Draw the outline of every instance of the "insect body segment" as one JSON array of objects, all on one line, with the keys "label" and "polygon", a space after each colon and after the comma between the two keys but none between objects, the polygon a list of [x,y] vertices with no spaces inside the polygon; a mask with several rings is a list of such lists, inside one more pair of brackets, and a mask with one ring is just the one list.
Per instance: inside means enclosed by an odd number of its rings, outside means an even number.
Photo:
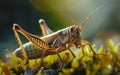
[{"label": "insect body segment", "polygon": [[72,26],[74,27],[70,28],[70,37],[73,44],[78,48],[82,47],[81,46],[81,30],[79,26]]},{"label": "insect body segment", "polygon": [[[34,47],[31,42],[29,42],[23,45],[23,46],[27,54],[29,60],[30,59],[36,59],[41,57],[43,52],[43,51],[40,50]],[[13,53],[16,57],[18,57],[22,59],[24,59],[23,53],[21,49],[21,47],[17,48]]]}]

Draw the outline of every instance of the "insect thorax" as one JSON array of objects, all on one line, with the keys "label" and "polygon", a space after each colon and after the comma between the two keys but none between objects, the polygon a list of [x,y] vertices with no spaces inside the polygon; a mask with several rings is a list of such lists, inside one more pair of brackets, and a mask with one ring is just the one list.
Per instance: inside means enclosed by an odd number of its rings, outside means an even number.
[{"label": "insect thorax", "polygon": [[75,25],[71,26],[70,26],[64,29],[58,31],[58,37],[55,39],[54,44],[55,46],[59,47],[59,46],[67,44],[67,43],[70,44],[72,43],[73,44],[77,47],[80,47],[81,45],[80,41],[81,43],[81,38],[80,31],[81,31],[79,27],[77,26],[73,26]]}]

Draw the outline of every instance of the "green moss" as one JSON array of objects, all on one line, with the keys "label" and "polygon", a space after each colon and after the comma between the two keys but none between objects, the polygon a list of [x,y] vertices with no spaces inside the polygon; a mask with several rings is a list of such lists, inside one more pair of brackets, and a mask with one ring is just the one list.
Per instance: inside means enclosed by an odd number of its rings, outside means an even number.
[{"label": "green moss", "polygon": [[[86,47],[85,45],[84,50],[84,54],[83,54],[81,49],[77,49],[73,51],[76,56],[76,58],[74,58],[68,50],[65,51],[60,53],[61,56],[64,64],[62,70],[58,70],[60,65],[59,60],[57,56],[58,55],[50,55],[46,57],[45,58],[43,63],[43,67],[41,68],[37,74],[38,75],[46,74],[51,75],[81,75],[79,74],[86,75],[113,75],[111,74],[118,75],[120,72],[120,53],[119,48],[120,50],[120,44],[116,44],[116,46],[112,40],[109,40],[105,49],[104,46],[101,46],[100,49],[96,50],[95,47],[95,45],[93,48],[97,54],[95,56],[87,45]],[[4,62],[0,61],[0,75],[18,75],[26,73],[24,72],[28,73],[25,69],[25,65],[18,66],[19,64],[24,62],[25,61],[18,58],[11,56],[10,59],[7,60],[7,62]],[[40,59],[36,59],[34,60],[30,60],[29,67],[32,68],[38,65],[39,65]]]}]

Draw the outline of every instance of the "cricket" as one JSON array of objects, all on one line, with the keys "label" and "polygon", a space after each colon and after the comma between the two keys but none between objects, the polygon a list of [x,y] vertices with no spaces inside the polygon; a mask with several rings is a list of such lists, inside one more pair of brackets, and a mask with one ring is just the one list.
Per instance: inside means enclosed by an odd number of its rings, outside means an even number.
[{"label": "cricket", "polygon": [[[63,62],[61,57],[59,53],[66,50],[69,50],[73,57],[75,57],[75,55],[71,50],[70,48],[73,46],[77,48],[81,48],[84,55],[83,46],[84,46],[88,45],[90,48],[94,56],[95,55],[97,54],[93,49],[90,43],[87,41],[82,40],[81,32],[82,28],[85,24],[91,17],[93,15],[99,10],[104,7],[109,5],[113,3],[111,2],[108,3],[104,4],[100,6],[94,10],[84,19],[80,25],[76,25],[76,24],[69,26],[63,29],[59,30],[55,32],[52,31],[47,25],[44,19],[40,19],[39,22],[40,27],[42,31],[43,36],[41,37],[34,35],[24,30],[21,26],[17,24],[13,24],[13,30],[15,34],[15,38],[16,37],[18,42],[20,46],[19,48],[15,49],[15,52],[14,50],[13,55],[22,59],[25,59],[25,64],[29,64],[29,60],[40,58],[41,58],[40,64],[37,67],[38,71],[39,69],[42,65],[42,63],[44,59],[44,57],[48,55],[57,54],[58,57],[60,61],[60,67],[62,67]],[[24,44],[22,42],[18,34],[18,32],[25,36],[25,37],[30,41]]]}]

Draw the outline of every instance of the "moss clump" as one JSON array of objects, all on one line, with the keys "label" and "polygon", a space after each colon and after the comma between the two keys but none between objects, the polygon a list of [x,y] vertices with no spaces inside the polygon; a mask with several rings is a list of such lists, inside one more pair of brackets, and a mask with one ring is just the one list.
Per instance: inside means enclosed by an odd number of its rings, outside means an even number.
[{"label": "moss clump", "polygon": [[119,58],[120,52],[120,44],[116,44],[115,46],[112,40],[109,40],[105,49],[104,46],[101,46],[100,49],[96,50],[94,46],[94,49],[97,54],[95,56],[87,45],[86,47],[85,45],[84,50],[84,54],[83,54],[81,49],[74,49],[74,51],[73,51],[76,56],[76,58],[72,58],[74,57],[70,54],[70,52],[66,50],[66,51],[60,53],[61,56],[63,61],[63,67],[60,71],[59,67],[60,65],[59,60],[56,55],[50,55],[46,57],[45,58],[43,63],[43,67],[37,72],[33,74],[31,69],[38,65],[40,61],[40,59],[30,60],[29,66],[26,67],[28,67],[26,71],[25,65],[18,65],[23,62],[25,61],[18,58],[11,56],[8,60],[7,58],[7,62],[4,62],[0,61],[0,75],[23,75],[21,74],[30,75],[34,75],[34,74],[39,75],[44,75],[42,74],[49,75],[119,75],[120,73],[120,56]]}]

